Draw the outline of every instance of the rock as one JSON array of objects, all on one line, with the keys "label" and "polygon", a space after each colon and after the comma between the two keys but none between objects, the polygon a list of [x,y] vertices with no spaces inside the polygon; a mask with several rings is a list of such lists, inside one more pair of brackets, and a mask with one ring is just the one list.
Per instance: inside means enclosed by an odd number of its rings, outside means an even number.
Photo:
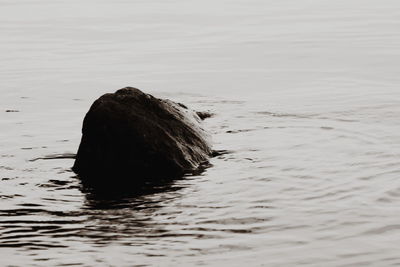
[{"label": "rock", "polygon": [[174,178],[196,169],[203,163],[207,161],[212,152],[208,134],[202,129],[200,116],[183,105],[169,100],[158,99],[135,88],[127,87],[112,93],[104,95],[94,102],[85,117],[83,123],[81,142],[76,157],[73,169],[83,180],[114,182],[127,182],[131,184],[140,184],[147,183],[153,180]]},{"label": "rock", "polygon": [[202,121],[203,120],[204,120],[213,116],[215,115],[209,112],[196,112],[196,113]]}]

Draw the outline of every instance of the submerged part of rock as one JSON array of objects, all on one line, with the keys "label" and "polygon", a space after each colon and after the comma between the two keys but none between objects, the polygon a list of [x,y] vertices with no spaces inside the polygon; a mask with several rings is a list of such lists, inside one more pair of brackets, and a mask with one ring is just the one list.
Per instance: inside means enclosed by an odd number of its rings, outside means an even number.
[{"label": "submerged part of rock", "polygon": [[199,165],[206,161],[212,153],[209,137],[201,126],[201,119],[197,114],[181,104],[168,100],[158,99],[135,88],[129,87],[118,90],[116,93],[106,94],[95,101],[86,115],[83,123],[82,138],[76,157],[73,169],[83,180],[103,181],[105,177],[109,182],[120,181],[132,183],[146,183],[156,179],[163,179],[180,176],[199,167]]}]

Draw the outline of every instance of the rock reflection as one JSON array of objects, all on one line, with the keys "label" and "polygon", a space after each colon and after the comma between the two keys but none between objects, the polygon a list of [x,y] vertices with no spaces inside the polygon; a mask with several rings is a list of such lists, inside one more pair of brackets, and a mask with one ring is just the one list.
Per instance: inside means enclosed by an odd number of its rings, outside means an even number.
[{"label": "rock reflection", "polygon": [[182,197],[184,193],[181,192],[186,186],[177,183],[178,181],[199,175],[205,171],[205,169],[212,165],[206,164],[197,170],[183,177],[150,183],[134,190],[126,184],[122,185],[106,187],[94,187],[93,185],[83,184],[81,190],[85,196],[85,202],[83,207],[83,211],[88,216],[79,234],[81,236],[89,239],[88,241],[94,243],[99,246],[107,245],[113,242],[117,242],[132,245],[150,244],[154,240],[163,237],[178,236],[167,228],[168,222],[155,220],[156,215],[161,213],[161,208],[168,207],[168,203]]}]

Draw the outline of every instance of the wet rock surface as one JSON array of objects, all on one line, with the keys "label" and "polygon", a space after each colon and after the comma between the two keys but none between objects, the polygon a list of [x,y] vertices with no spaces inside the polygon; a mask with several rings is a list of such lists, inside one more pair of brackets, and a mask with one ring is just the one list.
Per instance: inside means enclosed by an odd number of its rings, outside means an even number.
[{"label": "wet rock surface", "polygon": [[76,157],[73,169],[84,181],[104,183],[122,182],[132,184],[144,184],[155,180],[175,178],[196,169],[207,160],[212,153],[209,137],[201,125],[201,119],[196,112],[190,110],[184,105],[169,100],[159,99],[132,87],[126,87],[114,93],[104,95],[94,102],[85,117],[82,130],[82,139]]}]

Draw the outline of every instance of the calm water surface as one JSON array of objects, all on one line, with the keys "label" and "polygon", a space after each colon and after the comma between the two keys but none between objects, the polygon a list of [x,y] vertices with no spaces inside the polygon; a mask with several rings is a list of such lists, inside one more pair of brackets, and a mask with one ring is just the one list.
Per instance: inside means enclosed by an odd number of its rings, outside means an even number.
[{"label": "calm water surface", "polygon": [[[0,198],[0,266],[75,266],[134,265],[181,266],[202,265],[225,266],[400,266],[398,247],[400,240],[400,3],[396,0],[279,0],[203,0],[134,1],[76,0],[0,0]],[[217,114],[205,122],[214,139],[214,148],[231,151],[211,160],[212,167],[197,175],[185,177],[140,196],[127,195],[107,197],[84,188],[70,170],[73,159],[31,160],[53,154],[75,153],[79,144],[82,119],[92,102],[102,94],[128,85],[138,87],[157,96],[180,101],[198,110],[208,110]]]}]

